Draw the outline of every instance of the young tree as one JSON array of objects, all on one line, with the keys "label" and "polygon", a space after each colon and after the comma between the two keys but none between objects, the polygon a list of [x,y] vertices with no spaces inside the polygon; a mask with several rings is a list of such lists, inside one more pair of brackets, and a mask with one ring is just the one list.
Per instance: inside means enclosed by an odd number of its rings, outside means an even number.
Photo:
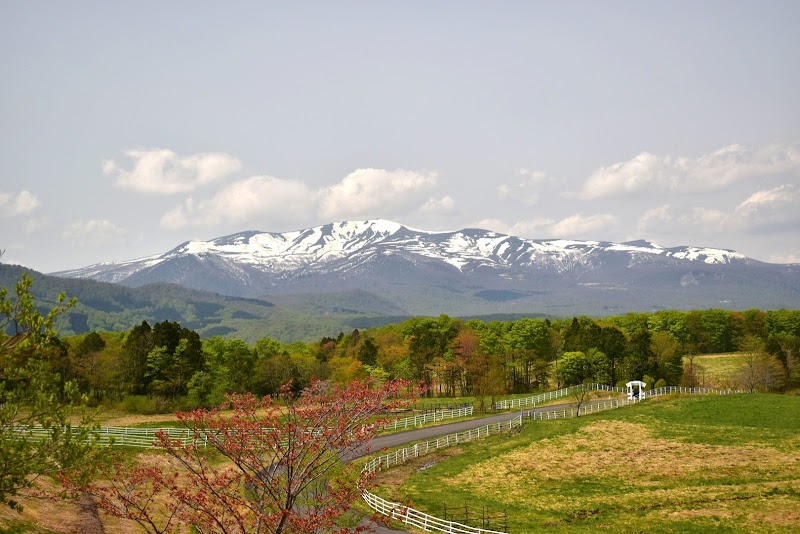
[{"label": "young tree", "polygon": [[743,350],[740,357],[738,376],[739,383],[750,392],[761,391],[770,391],[780,388],[785,380],[785,370],[777,358],[766,353],[762,342],[758,338],[748,337],[742,343]]},{"label": "young tree", "polygon": [[37,310],[31,290],[33,279],[24,273],[15,288],[15,298],[9,298],[7,288],[0,289],[0,503],[15,508],[20,508],[15,496],[36,493],[38,481],[42,476],[52,475],[61,470],[88,465],[92,460],[89,418],[84,416],[81,426],[72,427],[71,422],[80,401],[77,384],[64,380],[64,375],[55,371],[60,365],[53,361],[53,355],[62,352],[56,345],[58,338],[53,326],[55,319],[76,303],[75,299],[68,301],[62,292],[55,306],[44,316]]},{"label": "young tree", "polygon": [[[364,453],[374,435],[384,422],[374,420],[377,414],[411,402],[394,400],[407,384],[399,381],[388,382],[376,390],[367,382],[354,382],[347,387],[317,381],[295,398],[288,383],[284,388],[279,402],[273,397],[257,398],[250,394],[233,394],[228,399],[234,410],[224,415],[220,409],[194,411],[177,415],[194,441],[187,445],[164,434],[159,436],[159,443],[170,456],[177,474],[165,475],[163,470],[139,466],[129,469],[119,464],[103,470],[109,481],[85,485],[65,478],[68,487],[94,495],[104,512],[136,521],[149,532],[184,531],[187,524],[200,532],[249,533],[302,533],[347,532],[336,523],[369,483],[348,460]],[[204,443],[216,456],[208,454]]]},{"label": "young tree", "polygon": [[584,381],[577,385],[573,387],[572,396],[575,402],[576,408],[576,414],[579,418],[580,414],[580,410],[583,405],[588,399],[591,391],[591,379],[585,379]]}]

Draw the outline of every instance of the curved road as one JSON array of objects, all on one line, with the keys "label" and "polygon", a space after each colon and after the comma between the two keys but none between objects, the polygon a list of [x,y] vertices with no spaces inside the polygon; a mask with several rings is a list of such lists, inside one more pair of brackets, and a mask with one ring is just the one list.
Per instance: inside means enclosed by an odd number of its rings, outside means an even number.
[{"label": "curved road", "polygon": [[[521,414],[527,416],[531,413],[540,413],[574,408],[577,403],[563,403],[565,404],[550,405],[529,409],[506,412],[500,414],[435,426],[420,428],[377,437],[372,440],[370,451],[353,456],[352,459],[370,454],[385,448],[392,448],[409,443],[430,439],[474,429],[492,424],[505,422],[517,417]],[[581,406],[588,406],[602,403],[608,400],[585,401]]]}]

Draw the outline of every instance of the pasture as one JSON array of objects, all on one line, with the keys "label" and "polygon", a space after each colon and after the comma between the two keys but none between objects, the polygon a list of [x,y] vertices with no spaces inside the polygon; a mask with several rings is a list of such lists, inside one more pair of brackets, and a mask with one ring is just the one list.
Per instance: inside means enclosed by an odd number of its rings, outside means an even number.
[{"label": "pasture", "polygon": [[[696,367],[697,387],[722,388],[736,388],[736,377],[743,364],[743,356],[739,353],[720,353],[718,354],[707,354],[694,356],[693,362]],[[689,357],[684,357],[684,363],[688,363]]]},{"label": "pasture", "polygon": [[432,513],[446,506],[451,509],[468,503],[497,512],[508,511],[509,530],[514,533],[546,531],[573,532],[603,530],[633,532],[709,532],[796,532],[800,527],[800,397],[758,394],[721,396],[671,396],[612,411],[576,419],[527,423],[519,435],[487,438],[446,451],[443,456],[427,456],[381,474],[377,494]]}]

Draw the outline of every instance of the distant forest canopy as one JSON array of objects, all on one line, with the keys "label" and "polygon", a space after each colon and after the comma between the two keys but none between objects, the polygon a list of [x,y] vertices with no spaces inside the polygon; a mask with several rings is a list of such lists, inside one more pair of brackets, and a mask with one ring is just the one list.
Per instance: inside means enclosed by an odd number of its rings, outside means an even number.
[{"label": "distant forest canopy", "polygon": [[600,319],[582,316],[563,320],[533,319],[488,322],[447,317],[409,319],[397,324],[349,332],[311,342],[284,343],[265,337],[252,344],[219,336],[203,339],[194,331],[173,321],[145,322],[125,333],[93,333],[56,340],[49,357],[63,377],[74,379],[95,402],[120,402],[131,411],[162,411],[220,404],[226,392],[274,393],[290,379],[297,390],[307,386],[313,377],[343,383],[370,376],[379,381],[396,377],[425,382],[434,396],[473,396],[483,400],[509,393],[524,393],[555,386],[576,384],[588,380],[614,385],[633,379],[643,379],[650,384],[697,385],[697,372],[685,355],[740,351],[751,356],[751,373],[761,373],[745,385],[757,389],[775,390],[800,387],[797,362],[800,351],[800,311],[730,311],[713,309],[684,312],[633,313]]},{"label": "distant forest canopy", "polygon": [[[217,336],[240,339],[250,345],[267,336],[284,343],[299,341],[310,343],[327,336],[399,323],[410,319],[409,315],[392,300],[362,289],[328,293],[313,293],[301,295],[271,295],[260,299],[232,297],[206,291],[191,289],[174,284],[152,284],[135,288],[90,280],[60,278],[30,271],[22,267],[0,263],[0,288],[12,289],[24,272],[29,272],[34,280],[32,289],[37,307],[43,312],[53,306],[60,292],[78,298],[78,304],[57,320],[56,326],[62,336],[99,332],[127,332],[145,321],[151,325],[165,321],[178,322],[182,327],[195,331],[202,339]],[[565,308],[557,308],[562,315],[551,315],[526,311],[511,312],[498,305],[495,315],[478,315],[463,317],[464,321],[474,318],[486,322],[518,320],[524,318],[559,320],[586,313],[580,311],[564,312]],[[720,304],[724,309],[734,305]],[[610,307],[607,313],[616,313]],[[617,309],[616,314],[627,310]]]}]

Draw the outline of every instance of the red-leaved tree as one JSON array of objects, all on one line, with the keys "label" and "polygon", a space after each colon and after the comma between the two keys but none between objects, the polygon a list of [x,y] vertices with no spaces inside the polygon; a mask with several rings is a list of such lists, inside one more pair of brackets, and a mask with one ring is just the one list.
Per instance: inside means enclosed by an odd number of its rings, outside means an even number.
[{"label": "red-leaved tree", "polygon": [[373,438],[386,421],[379,415],[411,402],[398,399],[408,383],[394,380],[377,388],[366,382],[354,382],[346,388],[318,381],[295,397],[285,385],[280,400],[270,397],[258,398],[250,394],[229,396],[228,409],[200,410],[177,414],[192,439],[188,442],[160,434],[157,441],[169,455],[169,466],[140,465],[128,466],[121,463],[99,468],[102,475],[98,481],[87,485],[64,479],[68,488],[94,496],[100,508],[111,515],[136,521],[149,532],[159,533],[183,530],[190,525],[200,532],[239,533],[309,533],[358,531],[357,527],[348,529],[337,523],[370,482],[346,460],[364,454]]}]

